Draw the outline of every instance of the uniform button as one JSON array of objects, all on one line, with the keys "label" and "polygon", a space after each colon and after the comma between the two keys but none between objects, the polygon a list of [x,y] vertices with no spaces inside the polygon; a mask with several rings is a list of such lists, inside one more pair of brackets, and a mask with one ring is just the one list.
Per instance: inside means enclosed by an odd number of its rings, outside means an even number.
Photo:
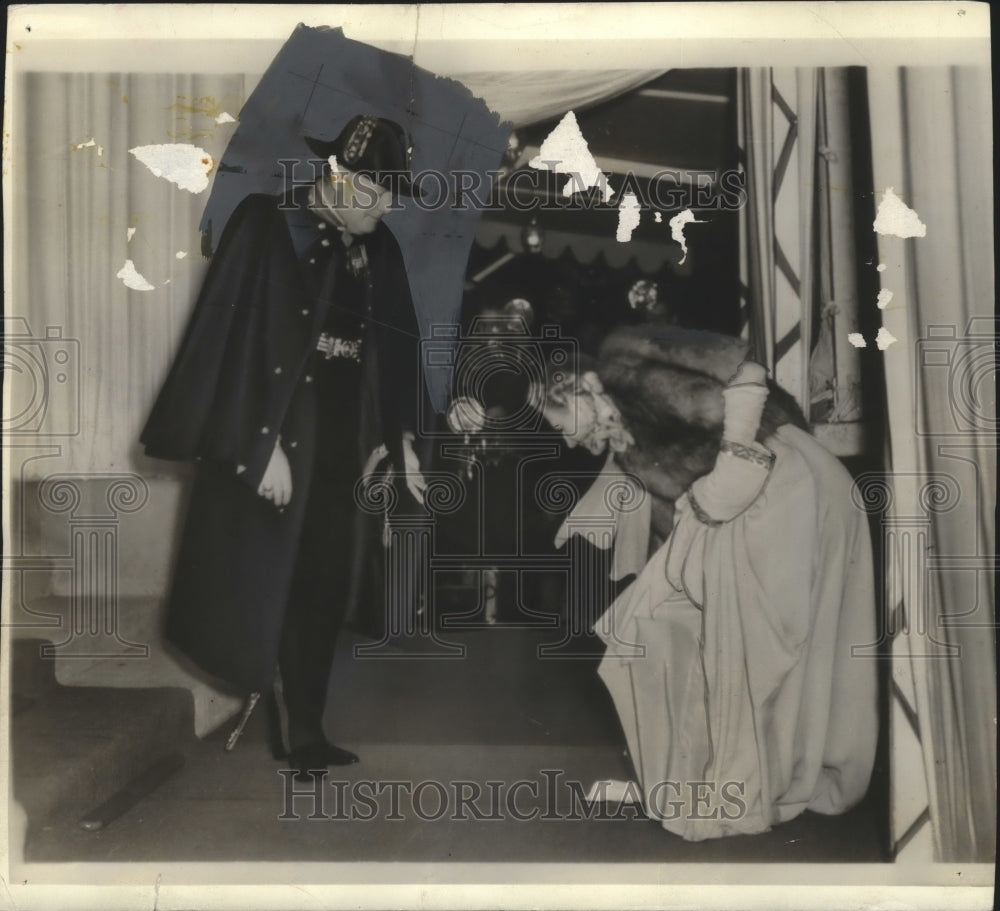
[{"label": "uniform button", "polygon": [[265,427],[262,427],[260,432],[265,435],[270,433],[268,426],[263,426]]},{"label": "uniform button", "polygon": [[301,312],[302,312],[302,315],[307,315],[309,314],[309,310],[307,308],[303,308]]},{"label": "uniform button", "polygon": [[275,368],[274,372],[276,375],[280,375],[282,373],[282,369],[280,366]]},{"label": "uniform button", "polygon": [[359,324],[361,329],[367,328],[366,327],[366,323],[363,321]]},{"label": "uniform button", "polygon": [[309,261],[310,264],[314,264],[316,263],[316,259],[314,258],[310,258]]},{"label": "uniform button", "polygon": [[293,441],[289,444],[291,448],[296,448],[298,444],[297,445],[297,441]]},{"label": "uniform button", "polygon": [[306,383],[311,383],[313,380],[312,376],[308,375],[304,378]]},{"label": "uniform button", "polygon": [[318,225],[319,230],[326,230],[327,226],[327,225],[324,221],[320,221],[319,220]]},{"label": "uniform button", "polygon": [[324,238],[321,242],[321,246],[326,247],[330,246],[330,240],[326,238]]}]

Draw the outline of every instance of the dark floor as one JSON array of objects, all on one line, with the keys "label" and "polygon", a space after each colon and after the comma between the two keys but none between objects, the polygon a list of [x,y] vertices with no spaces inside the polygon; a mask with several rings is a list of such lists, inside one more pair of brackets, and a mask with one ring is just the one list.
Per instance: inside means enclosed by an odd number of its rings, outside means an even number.
[{"label": "dark floor", "polygon": [[[763,835],[690,844],[626,810],[618,817],[585,819],[571,797],[571,781],[587,789],[595,779],[631,777],[617,720],[592,660],[539,660],[536,654],[543,632],[494,628],[449,634],[467,648],[465,657],[447,660],[354,658],[350,641],[342,642],[334,674],[327,728],[332,740],[359,753],[360,764],[330,771],[321,808],[301,796],[288,805],[282,765],[268,753],[264,711],[256,711],[234,752],[223,751],[227,729],[187,748],[184,768],[106,829],[87,833],[71,821],[40,827],[29,837],[25,859],[36,862],[95,861],[323,861],[696,862],[881,862],[879,801],[872,798],[842,817],[830,818],[808,813]],[[398,807],[391,807],[392,783],[406,781],[419,791],[419,802],[400,789]],[[457,794],[471,795],[473,806],[457,804]],[[382,782],[382,796],[371,799],[375,782]],[[512,797],[511,787],[518,780],[537,783],[521,785]],[[534,819],[514,819],[509,807]]]}]

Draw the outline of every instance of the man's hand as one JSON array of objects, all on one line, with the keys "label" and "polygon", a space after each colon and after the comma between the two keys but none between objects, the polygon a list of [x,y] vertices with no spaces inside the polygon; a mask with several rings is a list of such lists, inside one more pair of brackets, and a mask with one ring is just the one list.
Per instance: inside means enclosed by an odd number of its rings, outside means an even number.
[{"label": "man's hand", "polygon": [[420,470],[419,460],[413,448],[414,434],[406,431],[403,435],[404,472],[408,489],[417,501],[423,505],[424,499],[424,494],[427,484]]},{"label": "man's hand", "polygon": [[289,503],[292,493],[292,479],[288,459],[281,446],[279,436],[258,490],[258,494],[272,502],[276,506],[283,507]]}]

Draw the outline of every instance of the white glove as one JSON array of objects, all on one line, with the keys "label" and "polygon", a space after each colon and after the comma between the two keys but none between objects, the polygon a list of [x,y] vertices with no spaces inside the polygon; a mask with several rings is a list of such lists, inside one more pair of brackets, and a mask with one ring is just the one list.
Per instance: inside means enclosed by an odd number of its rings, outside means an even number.
[{"label": "white glove", "polygon": [[413,448],[414,434],[406,431],[403,435],[404,472],[408,489],[417,501],[423,505],[424,499],[424,494],[427,484],[421,472],[419,460]]},{"label": "white glove", "polygon": [[725,403],[723,439],[749,446],[753,444],[759,427],[763,409],[769,392],[766,385],[766,370],[763,366],[751,361],[745,361],[741,365],[723,393]]},{"label": "white glove", "polygon": [[280,507],[287,505],[292,495],[292,478],[288,459],[281,446],[279,436],[258,490],[258,494]]},{"label": "white glove", "polygon": [[367,479],[374,471],[378,465],[388,454],[388,448],[384,443],[377,445],[368,458],[362,470],[362,478]]},{"label": "white glove", "polygon": [[[771,469],[774,454],[755,441],[769,391],[766,385],[766,368],[752,361],[744,361],[723,392],[725,403],[723,446],[710,473],[696,480],[690,490],[699,507],[713,520],[729,521],[745,509],[759,494]],[[738,444],[727,451],[725,443]]]}]

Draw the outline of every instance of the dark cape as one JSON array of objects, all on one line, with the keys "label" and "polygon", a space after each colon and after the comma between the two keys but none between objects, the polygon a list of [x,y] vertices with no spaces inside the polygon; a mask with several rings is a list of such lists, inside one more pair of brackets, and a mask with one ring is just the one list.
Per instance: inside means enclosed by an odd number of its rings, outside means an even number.
[{"label": "dark cape", "polygon": [[[174,362],[141,436],[148,456],[198,462],[168,604],[166,637],[204,670],[243,691],[263,690],[272,682],[313,463],[316,403],[313,376],[318,338],[337,299],[337,289],[326,286],[321,294],[308,283],[299,260],[303,247],[319,237],[316,218],[310,214],[285,216],[276,197],[247,196],[231,217],[212,261]],[[385,441],[394,464],[402,464],[401,433],[416,426],[421,391],[418,330],[405,269],[395,240],[384,225],[364,240],[370,266],[373,311],[367,327],[361,380],[343,393],[363,397],[356,464],[344,467],[359,476],[363,461],[377,444]],[[281,510],[256,493],[279,435],[291,467],[293,491],[290,503]],[[361,544],[365,522],[359,517],[355,545]],[[331,598],[348,598],[348,592],[331,592]]]}]

